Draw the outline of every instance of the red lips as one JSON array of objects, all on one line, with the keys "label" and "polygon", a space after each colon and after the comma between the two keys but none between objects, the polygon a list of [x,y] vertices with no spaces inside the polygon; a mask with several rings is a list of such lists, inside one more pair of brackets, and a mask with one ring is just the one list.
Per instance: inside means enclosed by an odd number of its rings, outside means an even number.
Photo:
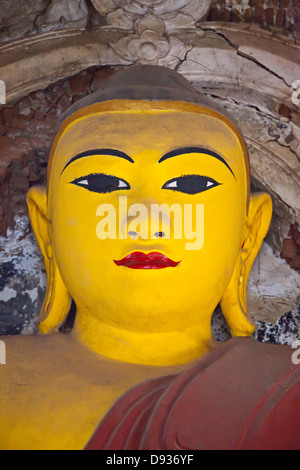
[{"label": "red lips", "polygon": [[153,252],[146,254],[142,252],[133,252],[121,260],[113,260],[117,266],[124,266],[133,269],[160,269],[170,267],[175,267],[180,263],[174,261],[170,259],[166,256],[162,254],[157,252]]}]

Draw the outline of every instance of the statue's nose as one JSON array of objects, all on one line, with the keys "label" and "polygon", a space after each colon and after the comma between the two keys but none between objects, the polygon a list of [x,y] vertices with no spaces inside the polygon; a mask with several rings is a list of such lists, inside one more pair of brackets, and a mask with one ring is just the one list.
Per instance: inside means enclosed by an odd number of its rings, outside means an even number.
[{"label": "statue's nose", "polygon": [[[134,240],[140,238],[140,233],[136,232],[138,231],[134,231],[130,230],[132,231],[128,231],[128,236],[132,239]],[[154,233],[153,236],[154,239],[157,239],[162,238],[160,239],[166,238],[166,236],[165,232],[161,231]]]},{"label": "statue's nose", "polygon": [[171,224],[170,215],[162,209],[158,210],[157,208],[158,204],[153,204],[147,203],[145,204],[135,204],[129,207],[128,210],[127,217],[122,222],[121,231],[123,238],[130,238],[134,240],[139,239],[147,240],[151,239],[158,240],[166,239],[170,238]]}]

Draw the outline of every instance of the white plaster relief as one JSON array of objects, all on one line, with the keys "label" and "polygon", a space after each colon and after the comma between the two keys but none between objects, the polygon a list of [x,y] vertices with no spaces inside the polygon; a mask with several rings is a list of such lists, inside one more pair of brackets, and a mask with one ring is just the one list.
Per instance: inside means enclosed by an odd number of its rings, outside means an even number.
[{"label": "white plaster relief", "polygon": [[105,18],[109,26],[124,29],[133,29],[136,20],[148,14],[152,14],[161,18],[164,22],[168,31],[180,28],[184,28],[194,26],[195,22],[206,18],[211,5],[211,0],[91,0],[94,6]]},{"label": "white plaster relief", "polygon": [[167,62],[170,67],[175,66],[178,61],[184,57],[189,48],[177,38],[170,36],[166,39],[165,32],[165,23],[158,17],[148,13],[145,17],[136,21],[135,25],[136,31],[134,34],[130,34],[116,42],[109,43],[113,50],[121,57],[130,62],[137,62],[141,64],[150,64],[155,65]]}]

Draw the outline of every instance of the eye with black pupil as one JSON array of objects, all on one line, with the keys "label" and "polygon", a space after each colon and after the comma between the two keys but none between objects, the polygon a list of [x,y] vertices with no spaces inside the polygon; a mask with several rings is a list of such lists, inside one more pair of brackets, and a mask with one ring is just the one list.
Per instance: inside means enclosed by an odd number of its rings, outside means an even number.
[{"label": "eye with black pupil", "polygon": [[189,194],[195,194],[203,192],[208,190],[221,184],[211,178],[206,177],[201,175],[186,175],[170,180],[163,185],[162,189],[167,189],[184,193]]},{"label": "eye with black pupil", "polygon": [[120,190],[126,190],[130,189],[130,185],[124,180],[116,177],[104,174],[91,174],[84,177],[81,177],[74,180],[70,183],[84,188],[92,192],[103,193],[107,193]]}]

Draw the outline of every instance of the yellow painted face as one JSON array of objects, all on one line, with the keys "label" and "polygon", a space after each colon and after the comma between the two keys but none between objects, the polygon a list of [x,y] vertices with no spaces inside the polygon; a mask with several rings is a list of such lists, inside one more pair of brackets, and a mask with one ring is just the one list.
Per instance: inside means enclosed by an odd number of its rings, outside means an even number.
[{"label": "yellow painted face", "polygon": [[[51,169],[48,188],[48,217],[51,223],[53,249],[64,284],[81,312],[87,311],[105,324],[124,330],[142,332],[162,332],[177,331],[189,325],[207,325],[214,310],[230,281],[244,239],[247,201],[247,170],[241,142],[232,128],[225,120],[196,106],[183,103],[143,103],[137,102],[128,106],[119,104],[115,109],[107,104],[88,110],[66,125],[55,141],[50,164]],[[157,205],[163,205],[160,226],[151,225]],[[171,209],[173,205],[182,215],[182,238],[178,223]],[[138,203],[145,211],[135,212]],[[111,233],[106,237],[100,229]]]}]

